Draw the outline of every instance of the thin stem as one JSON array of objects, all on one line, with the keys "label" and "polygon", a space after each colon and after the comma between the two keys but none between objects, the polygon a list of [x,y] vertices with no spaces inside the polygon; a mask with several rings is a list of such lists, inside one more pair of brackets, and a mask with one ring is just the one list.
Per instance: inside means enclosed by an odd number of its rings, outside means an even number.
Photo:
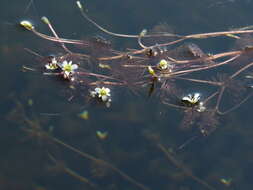
[{"label": "thin stem", "polygon": [[177,108],[180,109],[184,109],[185,111],[186,107],[184,106],[182,106],[174,104],[169,103],[164,100],[163,99],[162,103],[171,107]]},{"label": "thin stem", "polygon": [[[87,184],[93,188],[97,189],[97,185],[91,182],[90,181],[90,180],[78,174],[78,173],[71,169],[67,167],[63,164],[62,168],[64,172],[65,172],[69,175],[73,177],[86,184]],[[56,164],[59,162],[54,158],[54,156],[52,154],[48,153],[49,158]]]},{"label": "thin stem", "polygon": [[157,144],[158,148],[164,153],[168,160],[174,164],[177,168],[181,169],[184,173],[186,175],[190,177],[195,181],[204,186],[208,189],[211,190],[215,190],[215,188],[214,188],[201,179],[194,175],[191,170],[187,168],[181,163],[170,154],[166,148],[161,144],[159,144],[161,143]]},{"label": "thin stem", "polygon": [[220,86],[223,84],[220,82],[210,81],[198,79],[187,78],[181,77],[175,77],[175,79],[185,80],[188,81],[200,83],[208,84],[216,86]]},{"label": "thin stem", "polygon": [[[80,1],[76,1],[76,3],[81,13],[82,17],[91,23],[100,30],[110,35],[118,37],[131,38],[139,38],[139,35],[135,35],[125,34],[115,33],[108,30],[98,24],[93,20],[85,13],[82,5]],[[180,35],[168,33],[163,34],[149,35],[145,35],[145,37],[163,37],[161,36],[168,37],[180,37]]]},{"label": "thin stem", "polygon": [[231,34],[246,34],[253,33],[253,30],[236,30],[232,31],[228,31],[214,32],[207,33],[193,34],[185,36],[185,38],[189,39],[190,38],[198,38],[196,39],[207,38],[212,37],[225,36]]},{"label": "thin stem", "polygon": [[127,84],[119,82],[104,81],[94,81],[96,82],[92,82],[88,84],[92,86],[97,86],[102,84],[106,85],[117,86],[123,86]]},{"label": "thin stem", "polygon": [[205,99],[203,102],[205,104],[210,100],[215,97],[215,96],[219,94],[219,91],[217,91],[215,92]]},{"label": "thin stem", "polygon": [[[55,31],[52,25],[48,19],[48,18],[44,16],[41,18],[44,23],[48,26],[50,30],[56,38],[57,39],[59,40],[60,39],[56,32]],[[63,49],[67,52],[71,54],[72,52],[67,48],[63,42],[60,42],[61,45]]]},{"label": "thin stem", "polygon": [[56,42],[63,43],[73,44],[82,45],[88,45],[88,43],[86,43],[83,41],[79,40],[75,40],[62,38],[58,38],[46,35],[41,33],[34,29],[31,29],[32,32],[36,35],[44,39]]},{"label": "thin stem", "polygon": [[217,110],[217,112],[218,114],[223,115],[224,115],[228,113],[237,109],[238,108],[248,100],[253,94],[253,93],[251,93],[239,103],[227,110],[222,112],[223,111]]},{"label": "thin stem", "polygon": [[222,86],[219,93],[219,96],[218,96],[215,108],[216,111],[220,110],[219,109],[220,103],[224,92],[225,90],[225,86]]},{"label": "thin stem", "polygon": [[111,164],[101,159],[95,157],[91,155],[81,151],[77,149],[72,146],[67,144],[60,140],[54,137],[50,137],[54,142],[61,145],[78,154],[82,157],[87,159],[104,165],[110,168],[121,176],[128,181],[133,184],[144,190],[149,190],[149,188],[148,188],[142,184],[138,182],[134,179],[126,174],[122,171]]},{"label": "thin stem", "polygon": [[252,66],[253,66],[253,62],[250,63],[240,69],[232,75],[231,74],[230,79],[233,79],[234,78],[242,72]]},{"label": "thin stem", "polygon": [[207,70],[213,68],[214,68],[225,65],[229,63],[239,57],[241,55],[237,55],[225,61],[215,64],[205,66],[198,68],[191,69],[187,70],[184,70],[180,71],[165,75],[164,77],[170,77],[175,76],[179,74],[184,74],[188,73],[188,74],[193,72]]}]

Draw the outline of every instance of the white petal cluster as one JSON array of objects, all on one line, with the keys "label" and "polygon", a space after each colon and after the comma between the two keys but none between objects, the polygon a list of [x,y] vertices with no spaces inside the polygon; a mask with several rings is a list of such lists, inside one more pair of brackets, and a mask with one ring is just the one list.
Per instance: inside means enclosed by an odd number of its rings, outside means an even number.
[{"label": "white petal cluster", "polygon": [[78,69],[78,65],[76,64],[72,64],[72,61],[69,61],[65,60],[62,62],[58,62],[55,57],[51,59],[51,61],[46,64],[45,67],[47,70],[56,71],[54,70],[58,70],[62,71],[60,73],[64,78],[72,81],[74,80],[73,75],[76,71]]},{"label": "white petal cluster", "polygon": [[76,64],[72,64],[72,61],[69,61],[69,62],[65,60],[60,64],[61,71],[62,69],[62,74],[64,78],[72,81],[73,79],[74,81],[73,75],[78,68],[78,65]]},{"label": "white petal cluster", "polygon": [[71,75],[75,72],[76,69],[78,69],[78,65],[76,64],[72,64],[72,61],[69,61],[69,62],[65,60],[66,61],[63,61],[61,65],[61,70],[62,68],[64,78],[69,79],[70,79]]},{"label": "white petal cluster", "polygon": [[96,98],[96,97],[100,99],[101,100],[103,101],[101,102],[105,102],[107,107],[111,106],[110,105],[111,99],[110,89],[105,87],[99,88],[101,87],[97,87],[93,90],[95,91],[90,91],[90,96],[94,98]]},{"label": "white petal cluster", "polygon": [[201,94],[199,93],[195,93],[193,94],[189,94],[186,96],[182,97],[182,101],[189,105],[195,105],[199,104],[200,98],[201,98]]},{"label": "white petal cluster", "polygon": [[57,61],[55,57],[51,59],[51,62],[47,63],[45,66],[46,69],[49,70],[55,70],[59,68],[59,66]]}]

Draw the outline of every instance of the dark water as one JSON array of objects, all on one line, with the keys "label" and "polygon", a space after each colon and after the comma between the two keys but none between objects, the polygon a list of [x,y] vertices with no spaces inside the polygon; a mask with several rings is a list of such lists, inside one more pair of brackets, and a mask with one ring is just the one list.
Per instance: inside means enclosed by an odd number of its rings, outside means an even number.
[{"label": "dark water", "polygon": [[[47,16],[61,37],[75,39],[89,39],[95,36],[101,36],[114,44],[115,49],[123,51],[127,48],[139,48],[135,40],[125,40],[104,34],[82,18],[76,6],[74,1],[61,0],[55,1],[34,1],[31,5],[28,1],[1,1],[1,71],[0,116],[1,120],[0,155],[0,190],[60,190],[102,189],[109,190],[124,189],[161,189],[186,190],[219,189],[248,190],[252,189],[253,165],[252,157],[253,151],[251,108],[253,104],[252,100],[248,101],[235,111],[219,118],[219,123],[216,130],[208,136],[199,135],[198,129],[183,130],[179,128],[183,115],[179,110],[171,108],[163,104],[155,95],[148,98],[146,89],[137,95],[127,88],[112,88],[112,104],[110,108],[87,103],[87,97],[84,93],[83,87],[79,86],[73,92],[68,84],[51,76],[43,76],[40,71],[29,71],[21,69],[23,65],[37,69],[41,68],[42,60],[24,49],[28,48],[43,56],[58,55],[64,52],[59,45],[40,38],[18,26],[19,21],[26,19],[31,20],[40,32],[51,35],[46,25],[39,20],[43,16]],[[102,25],[110,30],[121,33],[138,34],[144,28],[150,29],[160,23],[167,23],[171,32],[183,35],[194,33],[221,31],[252,25],[252,14],[253,2],[249,0],[205,0],[199,1],[195,0],[121,1],[112,0],[108,1],[85,1],[89,15]],[[205,52],[217,53],[238,48],[234,39],[219,38],[195,41]],[[205,85],[199,86],[182,84],[186,94],[196,89],[206,96],[211,89]],[[89,112],[89,117],[86,121],[77,115],[83,111]],[[107,138],[103,140],[96,135],[98,131],[107,132]],[[191,138],[195,139],[182,149],[177,148]],[[163,146],[169,151],[169,157],[163,150]],[[80,46],[72,49],[80,51]],[[247,42],[250,46],[250,36]],[[77,151],[82,151],[88,154],[83,154]],[[220,70],[221,74],[226,71]],[[223,104],[227,103],[225,98]]]}]

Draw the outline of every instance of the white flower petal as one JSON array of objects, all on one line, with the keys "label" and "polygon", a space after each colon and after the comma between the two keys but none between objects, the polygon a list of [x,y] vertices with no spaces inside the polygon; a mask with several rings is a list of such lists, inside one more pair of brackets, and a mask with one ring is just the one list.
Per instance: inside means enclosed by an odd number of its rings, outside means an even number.
[{"label": "white flower petal", "polygon": [[90,96],[94,98],[95,97],[97,93],[94,91],[90,91]]},{"label": "white flower petal", "polygon": [[101,90],[101,88],[97,87],[95,88],[95,92],[99,94],[99,93]]},{"label": "white flower petal", "polygon": [[45,65],[46,69],[50,70],[49,69],[51,68],[49,64],[47,64]]},{"label": "white flower petal", "polygon": [[71,70],[75,70],[78,69],[78,65],[77,64],[73,64],[71,67]]},{"label": "white flower petal", "polygon": [[63,66],[61,67],[64,67],[69,63],[65,60],[64,60],[61,65]]},{"label": "white flower petal", "polygon": [[105,95],[104,95],[100,98],[102,98],[102,101],[106,102],[108,99],[109,98]]},{"label": "white flower petal", "polygon": [[52,64],[57,64],[57,62],[56,58],[53,58],[51,61]]}]

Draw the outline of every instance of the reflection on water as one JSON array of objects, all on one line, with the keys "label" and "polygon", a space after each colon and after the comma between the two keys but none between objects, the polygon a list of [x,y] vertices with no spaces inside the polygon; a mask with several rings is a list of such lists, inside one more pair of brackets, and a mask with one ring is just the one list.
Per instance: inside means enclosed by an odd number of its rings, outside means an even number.
[{"label": "reflection on water", "polygon": [[[178,36],[144,38],[147,35],[161,34],[167,32],[185,35],[194,33],[222,31],[251,25],[251,9],[253,5],[251,1],[165,1],[159,0],[158,2],[134,1],[119,2],[111,0],[106,2],[95,1],[86,3],[84,10],[101,25],[110,30],[121,33],[138,34],[136,39],[124,39],[103,33],[90,23],[84,20],[74,2],[62,1],[38,1],[15,2],[11,7],[9,2],[2,1],[1,44],[1,56],[2,72],[0,76],[2,83],[0,111],[2,133],[1,138],[0,177],[0,189],[34,189],[39,190],[62,189],[179,189],[252,189],[252,134],[250,113],[252,88],[251,65],[252,35],[226,34],[221,37],[198,40],[199,36],[194,36],[189,40],[174,46],[161,46],[146,50],[139,54],[133,52],[140,48],[137,43],[139,33],[146,27],[148,34],[140,34],[139,43],[144,46],[164,43],[182,38]],[[39,38],[31,32],[25,30],[16,24],[23,19],[31,19],[36,29],[41,33],[52,36],[49,26],[40,21],[41,16],[47,16],[60,37],[83,40],[69,44],[57,43]],[[206,69],[201,72],[191,73],[193,69],[201,69],[206,67],[213,67],[217,69]],[[214,66],[226,61],[232,66],[216,67]],[[122,55],[118,60],[107,58]],[[231,52],[227,58],[221,52]]]}]

